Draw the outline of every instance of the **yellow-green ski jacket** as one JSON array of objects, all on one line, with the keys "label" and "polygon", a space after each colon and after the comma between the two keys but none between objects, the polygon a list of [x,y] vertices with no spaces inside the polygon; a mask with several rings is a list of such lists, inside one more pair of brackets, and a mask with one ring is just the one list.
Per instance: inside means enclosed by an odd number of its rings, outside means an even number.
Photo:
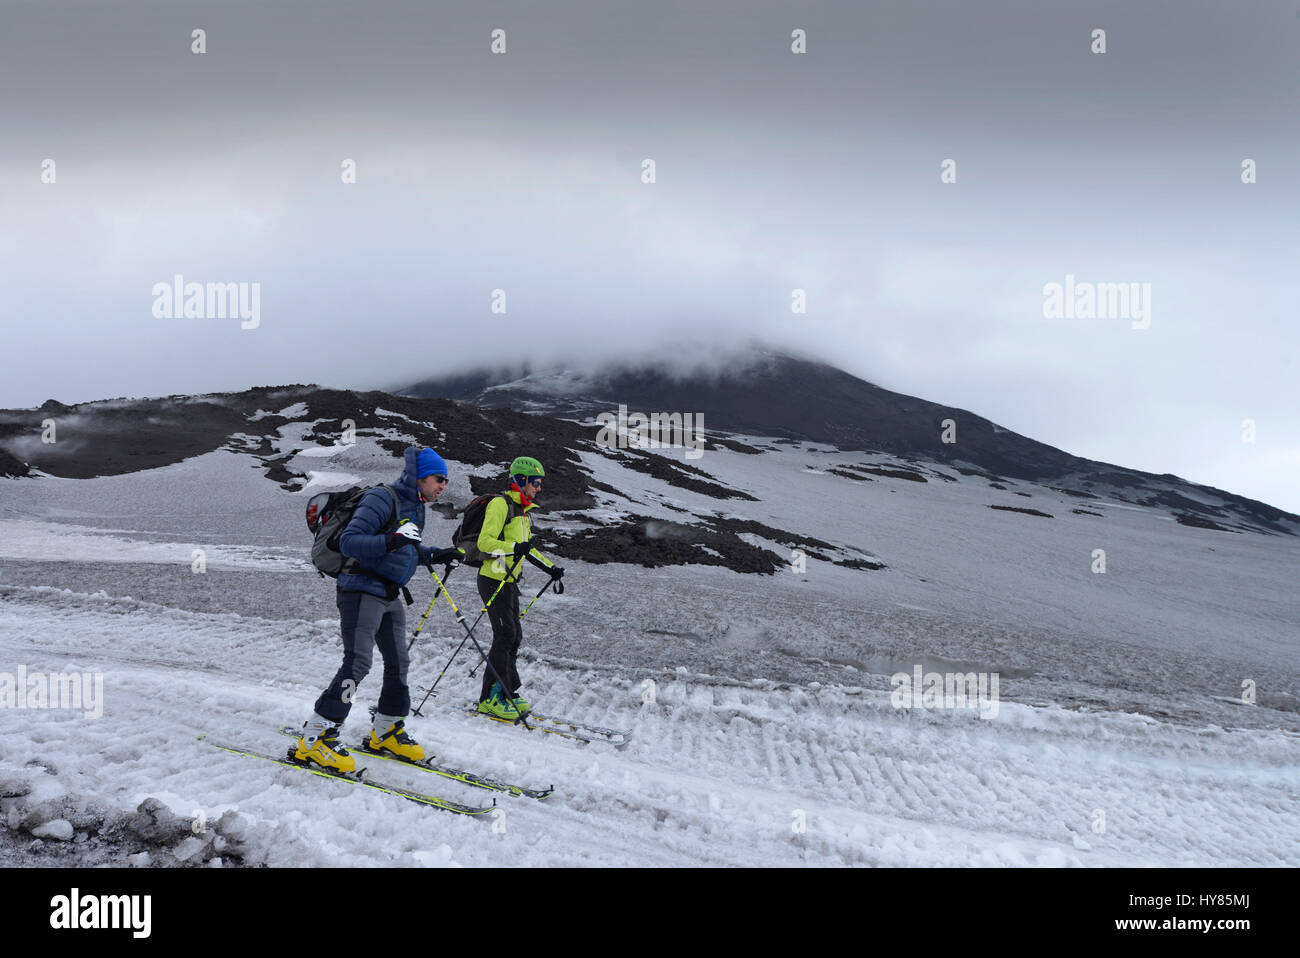
[{"label": "yellow-green ski jacket", "polygon": [[[479,574],[497,581],[503,580],[514,562],[513,551],[516,544],[531,538],[531,525],[527,512],[537,506],[535,502],[523,507],[518,492],[512,489],[491,500],[487,505],[477,545],[484,558]],[[528,558],[521,558],[511,581],[520,581],[523,577],[524,566],[528,564]],[[508,497],[520,511],[507,524],[506,520],[510,511],[502,497]],[[529,553],[549,567],[554,565],[534,547]],[[502,553],[501,558],[490,557],[492,553]]]}]

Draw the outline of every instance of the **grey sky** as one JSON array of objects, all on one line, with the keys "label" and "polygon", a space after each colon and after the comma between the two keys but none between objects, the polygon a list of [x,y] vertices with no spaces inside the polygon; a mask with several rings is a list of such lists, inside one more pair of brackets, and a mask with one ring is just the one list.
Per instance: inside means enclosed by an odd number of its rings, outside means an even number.
[{"label": "grey sky", "polygon": [[[716,357],[724,345],[753,337],[801,348],[882,386],[969,409],[1073,453],[1202,481],[1300,512],[1296,385],[1297,109],[1300,4],[786,3],[365,3],[10,3],[0,9],[0,303],[3,406],[313,381],[342,386],[385,386],[492,359],[582,360]],[[1152,283],[1151,328],[1135,331],[1127,319],[1044,319],[1042,286],[1070,274],[1080,281]],[[155,319],[151,288],[179,273],[188,281],[261,283],[261,326],[242,331],[236,319]],[[491,289],[507,291],[508,317],[489,313]],[[791,289],[807,289],[808,314],[790,313]],[[808,30],[808,53],[790,53],[790,30]],[[508,53],[491,55],[488,33],[505,28]],[[192,28],[207,30],[207,54],[190,54]],[[1241,184],[1240,162],[1257,160],[1259,183]],[[1107,30],[1107,53],[1089,52],[1092,28]],[[640,183],[640,162],[655,159],[658,183]],[[358,183],[339,182],[344,158],[357,161]],[[957,161],[957,183],[939,183],[944,158]],[[57,183],[40,183],[43,159],[56,160]],[[1242,443],[1242,420],[1256,420],[1257,443]]]}]

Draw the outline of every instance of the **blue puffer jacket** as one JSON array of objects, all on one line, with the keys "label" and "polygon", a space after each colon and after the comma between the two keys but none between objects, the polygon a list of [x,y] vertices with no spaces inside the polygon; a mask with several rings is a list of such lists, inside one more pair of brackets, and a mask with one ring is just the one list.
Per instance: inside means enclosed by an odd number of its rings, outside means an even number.
[{"label": "blue puffer jacket", "polygon": [[[382,532],[392,517],[392,499],[383,488],[373,488],[364,495],[348,525],[339,537],[339,550],[344,556],[355,559],[367,571],[397,586],[405,586],[419,565],[417,550],[426,555],[430,551],[422,546],[404,546],[392,552],[387,551],[388,536]],[[420,447],[410,446],[404,452],[405,468],[393,487],[397,494],[399,519],[412,519],[422,532],[425,524],[425,508],[417,487],[417,458]],[[344,573],[337,577],[338,588],[348,591],[365,592],[385,598],[388,592],[384,583],[365,575]]]}]

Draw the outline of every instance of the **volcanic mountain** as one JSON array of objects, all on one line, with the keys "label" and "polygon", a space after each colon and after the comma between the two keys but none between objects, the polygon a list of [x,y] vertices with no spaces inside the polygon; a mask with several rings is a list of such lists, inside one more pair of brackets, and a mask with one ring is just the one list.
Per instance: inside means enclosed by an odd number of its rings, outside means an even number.
[{"label": "volcanic mountain", "polygon": [[670,411],[703,415],[704,433],[725,445],[727,433],[769,437],[777,443],[809,442],[828,444],[840,450],[888,453],[906,461],[948,465],[962,474],[1030,481],[1082,499],[1108,497],[1135,504],[1171,509],[1180,521],[1193,524],[1221,520],[1260,531],[1300,535],[1300,517],[1269,505],[1168,474],[1157,475],[1075,456],[1004,428],[972,412],[887,390],[820,361],[765,351],[712,371],[678,375],[655,367],[622,367],[584,373],[565,368],[477,371],[457,376],[428,379],[393,390],[406,396],[447,398],[489,408],[510,408],[562,419],[588,420],[622,407],[639,412]]}]

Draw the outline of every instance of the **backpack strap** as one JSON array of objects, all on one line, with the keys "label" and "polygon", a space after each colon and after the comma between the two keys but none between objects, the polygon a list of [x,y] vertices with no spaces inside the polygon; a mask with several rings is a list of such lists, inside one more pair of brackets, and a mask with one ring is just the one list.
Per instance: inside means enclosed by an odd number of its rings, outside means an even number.
[{"label": "backpack strap", "polygon": [[504,528],[515,518],[524,514],[522,507],[515,503],[506,492],[496,494],[498,497],[504,499],[507,510],[507,515],[503,523],[502,534],[504,534]]},{"label": "backpack strap", "polygon": [[[503,493],[498,494],[505,500],[507,509],[507,515],[502,528],[502,537],[504,540],[504,529],[513,519],[524,514],[523,507],[513,501],[507,493]],[[509,574],[509,570],[507,570],[507,576],[504,581],[514,583],[518,581],[517,577]]]},{"label": "backpack strap", "polygon": [[[360,567],[359,561],[349,557],[340,572],[344,574],[359,575],[373,579],[391,587],[392,583],[380,576],[374,574]],[[382,484],[379,488],[383,488],[388,494],[392,502],[393,511],[388,521],[381,528],[380,533],[391,533],[398,523],[399,505],[395,490],[388,484]],[[407,592],[408,600],[407,605],[411,604]]]},{"label": "backpack strap", "polygon": [[486,510],[488,505],[495,499],[499,498],[504,500],[507,510],[507,515],[503,523],[502,531],[515,517],[521,514],[520,508],[511,500],[508,494],[504,492],[498,492],[484,503],[484,521],[486,521]]},{"label": "backpack strap", "polygon": [[391,532],[395,528],[398,523],[399,505],[396,493],[392,486],[388,484],[384,484],[380,487],[387,491],[392,502],[393,512],[388,522],[384,527],[385,531]]}]

